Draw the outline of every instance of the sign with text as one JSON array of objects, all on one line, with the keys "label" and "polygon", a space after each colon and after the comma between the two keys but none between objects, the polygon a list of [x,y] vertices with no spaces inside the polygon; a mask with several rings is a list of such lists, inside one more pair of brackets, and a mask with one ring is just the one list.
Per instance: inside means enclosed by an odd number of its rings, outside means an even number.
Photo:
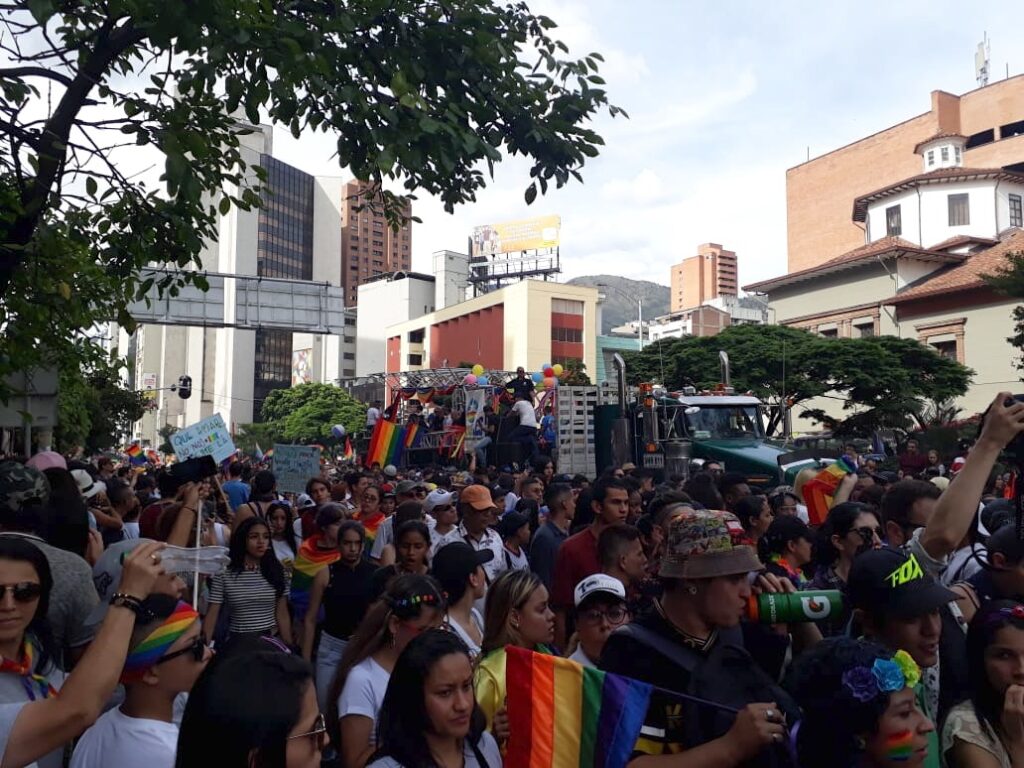
[{"label": "sign with text", "polygon": [[525,251],[550,249],[558,247],[560,234],[560,216],[543,216],[522,220],[478,226],[474,228],[471,240],[471,256],[475,258]]},{"label": "sign with text", "polygon": [[154,373],[144,373],[142,376],[142,386],[143,396],[147,399],[156,399],[158,394],[157,390],[158,386],[158,375]]},{"label": "sign with text", "polygon": [[307,482],[311,478],[320,476],[320,449],[315,446],[273,444],[273,470],[279,491],[298,493],[304,492]]},{"label": "sign with text", "polygon": [[195,424],[178,431],[171,436],[170,440],[176,456],[179,461],[207,455],[211,455],[219,464],[235,454],[235,446],[221,415],[217,413]]}]

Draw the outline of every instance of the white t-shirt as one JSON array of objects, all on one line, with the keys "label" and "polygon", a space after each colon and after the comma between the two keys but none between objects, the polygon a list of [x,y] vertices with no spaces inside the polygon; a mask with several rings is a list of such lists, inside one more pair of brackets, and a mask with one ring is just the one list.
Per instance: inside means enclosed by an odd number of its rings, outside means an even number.
[{"label": "white t-shirt", "polygon": [[175,724],[148,719],[129,717],[118,707],[110,710],[101,716],[96,723],[85,731],[78,743],[71,758],[70,768],[174,768],[179,729]]},{"label": "white t-shirt", "polygon": [[502,557],[504,561],[506,570],[530,570],[526,548],[521,546],[519,554],[514,553],[506,547],[503,547]]},{"label": "white t-shirt", "polygon": [[350,671],[338,700],[338,713],[339,719],[352,715],[357,715],[370,718],[372,722],[370,737],[370,745],[376,745],[376,721],[391,675],[370,656],[353,667]]},{"label": "white t-shirt", "polygon": [[596,668],[596,666],[583,651],[582,645],[579,645],[574,653],[569,656],[568,659],[577,663],[587,668]]},{"label": "white t-shirt", "polygon": [[[450,630],[464,641],[469,649],[471,659],[475,660],[479,656],[481,649],[469,634],[450,614],[446,614],[445,619],[445,623]],[[471,620],[482,637],[484,628],[484,623],[480,613],[475,607],[471,609]]]},{"label": "white t-shirt", "polygon": [[374,427],[380,417],[380,410],[372,406],[367,410],[366,417],[366,427]]},{"label": "white t-shirt", "polygon": [[123,522],[123,540],[135,540],[140,538],[140,530],[138,521],[132,522]]},{"label": "white t-shirt", "polygon": [[519,400],[513,406],[511,411],[519,417],[519,426],[536,428],[538,424],[533,406],[525,400]]},{"label": "white t-shirt", "polygon": [[[16,703],[4,703],[0,704],[0,760],[2,760],[6,751],[9,738],[15,722],[23,707],[29,702],[25,701]],[[38,768],[38,764],[34,762],[24,767],[27,768]]]},{"label": "white t-shirt", "polygon": [[450,543],[463,540],[459,532],[458,526],[453,526],[452,529],[445,534],[441,534],[437,532],[436,527],[430,529],[431,540],[430,557],[433,558],[442,547]]},{"label": "white t-shirt", "polygon": [[[478,744],[478,749],[486,764],[481,764],[477,759],[471,745],[467,742],[464,749],[464,768],[502,768],[502,759],[496,741],[490,732],[484,731]],[[384,757],[369,764],[368,768],[406,768],[402,764],[390,757]]]}]

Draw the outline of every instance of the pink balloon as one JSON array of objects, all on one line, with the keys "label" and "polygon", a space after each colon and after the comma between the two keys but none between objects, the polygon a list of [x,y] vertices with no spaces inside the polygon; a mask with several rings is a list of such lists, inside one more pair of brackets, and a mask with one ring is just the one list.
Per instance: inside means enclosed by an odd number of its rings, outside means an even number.
[{"label": "pink balloon", "polygon": [[470,373],[465,375],[464,382],[466,384],[472,385],[477,383],[477,378],[475,374]]}]

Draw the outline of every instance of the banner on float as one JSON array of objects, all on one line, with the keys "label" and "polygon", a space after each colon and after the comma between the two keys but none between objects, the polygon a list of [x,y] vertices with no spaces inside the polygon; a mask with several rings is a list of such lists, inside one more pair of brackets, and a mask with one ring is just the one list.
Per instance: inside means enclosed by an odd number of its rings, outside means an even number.
[{"label": "banner on float", "polygon": [[273,444],[273,472],[277,482],[278,491],[297,493],[304,492],[307,482],[312,478],[320,476],[320,449],[315,446],[310,446],[279,444]]},{"label": "banner on float", "polygon": [[466,399],[465,408],[466,427],[465,436],[465,447],[470,450],[475,449],[476,443],[485,436],[485,416],[482,409],[488,402],[488,389],[478,388],[480,389],[465,389],[465,395]]},{"label": "banner on float", "polygon": [[231,436],[221,415],[217,413],[202,420],[173,434],[170,439],[176,457],[180,461],[203,456],[211,455],[218,464],[233,456],[236,450]]}]

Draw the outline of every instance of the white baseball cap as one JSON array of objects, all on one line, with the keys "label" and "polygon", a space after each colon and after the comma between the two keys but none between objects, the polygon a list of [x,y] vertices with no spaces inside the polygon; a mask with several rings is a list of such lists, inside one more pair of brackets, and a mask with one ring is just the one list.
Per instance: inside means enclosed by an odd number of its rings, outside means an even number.
[{"label": "white baseball cap", "polygon": [[574,591],[574,604],[577,608],[590,596],[597,593],[606,593],[624,601],[626,597],[625,588],[621,581],[606,574],[595,574],[585,578],[578,583]]},{"label": "white baseball cap", "polygon": [[427,513],[431,512],[435,507],[453,503],[457,495],[453,492],[448,492],[441,489],[436,489],[427,495],[423,503],[424,509]]}]

